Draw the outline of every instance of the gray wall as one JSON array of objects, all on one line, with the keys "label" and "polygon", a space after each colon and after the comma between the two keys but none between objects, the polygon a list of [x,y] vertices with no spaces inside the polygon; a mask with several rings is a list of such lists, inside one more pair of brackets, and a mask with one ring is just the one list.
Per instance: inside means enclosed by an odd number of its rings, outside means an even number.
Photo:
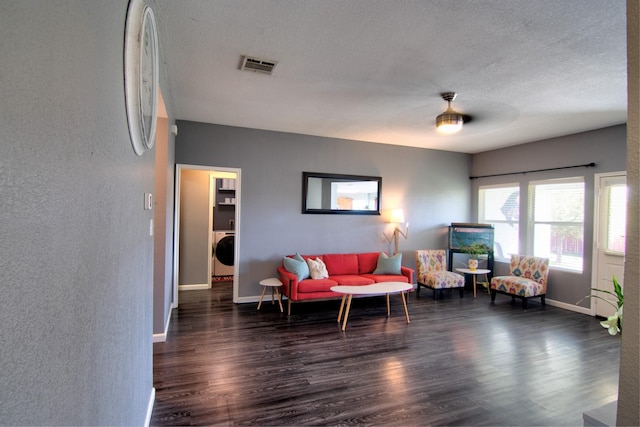
[{"label": "gray wall", "polygon": [[[473,192],[472,217],[477,221],[477,186],[504,183],[519,183],[523,195],[529,181],[534,180],[580,176],[585,176],[585,204],[584,269],[582,274],[551,269],[549,274],[548,299],[572,305],[590,293],[592,265],[594,205],[594,173],[626,171],[626,127],[622,125],[613,127],[496,150],[475,154],[472,163],[472,176],[488,175],[586,164],[594,162],[595,167],[502,176],[472,180]],[[495,266],[496,274],[508,274],[508,264],[497,262]],[[522,242],[526,233],[526,215],[521,215],[520,233]],[[582,306],[589,307],[589,300],[583,300]],[[527,203],[526,198],[521,197],[521,205]],[[521,212],[526,212],[526,206],[522,206]]]},{"label": "gray wall", "polygon": [[470,155],[448,152],[351,141],[182,121],[178,123],[180,131],[176,139],[176,163],[241,168],[241,216],[237,225],[240,246],[239,269],[239,294],[240,298],[260,295],[259,280],[274,276],[283,255],[296,253],[312,254],[392,250],[382,236],[382,232],[390,229],[383,216],[341,215],[318,215],[302,214],[302,171],[382,176],[382,213],[394,208],[404,208],[406,221],[410,222],[409,239],[400,241],[400,250],[403,254],[403,265],[415,268],[413,250],[423,248],[446,248],[446,227],[452,222],[468,222],[471,200],[469,183]]},{"label": "gray wall", "polygon": [[639,342],[640,332],[640,246],[638,238],[640,234],[640,75],[640,6],[637,0],[627,0],[628,103],[628,104],[627,181],[629,192],[629,202],[627,236],[636,236],[627,240],[626,253],[624,303],[624,332],[621,338],[621,350],[619,384],[619,400],[616,425],[623,426],[640,425],[640,346]]},{"label": "gray wall", "polygon": [[3,306],[0,312],[0,419],[2,425],[143,425],[152,392],[152,264],[153,239],[149,235],[149,223],[154,211],[143,211],[143,193],[153,191],[154,150],[138,158],[131,147],[124,105],[123,42],[127,0],[105,2],[7,0],[0,3],[0,92],[2,99],[0,114],[0,265]]}]

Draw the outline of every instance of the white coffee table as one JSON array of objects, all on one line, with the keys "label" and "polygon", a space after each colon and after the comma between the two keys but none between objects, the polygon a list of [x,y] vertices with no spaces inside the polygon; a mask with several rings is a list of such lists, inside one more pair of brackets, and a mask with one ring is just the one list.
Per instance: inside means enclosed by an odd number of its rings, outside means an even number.
[{"label": "white coffee table", "polygon": [[404,292],[413,288],[413,284],[401,282],[383,282],[369,285],[357,286],[335,286],[331,288],[332,291],[343,294],[338,317],[338,323],[340,323],[344,311],[344,317],[342,325],[342,332],[346,329],[347,320],[353,295],[381,295],[386,294],[387,310],[387,317],[390,313],[389,294],[394,293],[400,293],[404,308],[406,318],[408,325],[410,321]]},{"label": "white coffee table", "polygon": [[492,271],[488,269],[477,269],[473,270],[465,268],[456,268],[456,271],[466,274],[471,274],[473,277],[473,288],[474,298],[476,298],[476,276],[480,275],[484,275],[487,283],[487,288],[489,294],[490,292],[490,287],[488,277],[487,275]]}]

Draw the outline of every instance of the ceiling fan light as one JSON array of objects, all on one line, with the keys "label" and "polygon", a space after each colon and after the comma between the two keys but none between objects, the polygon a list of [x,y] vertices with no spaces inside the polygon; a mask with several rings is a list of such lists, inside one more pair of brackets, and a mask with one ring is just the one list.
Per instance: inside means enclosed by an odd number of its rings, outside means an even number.
[{"label": "ceiling fan light", "polygon": [[448,110],[436,117],[436,129],[439,133],[446,134],[452,134],[456,133],[462,129],[463,123],[463,116],[460,114]]}]

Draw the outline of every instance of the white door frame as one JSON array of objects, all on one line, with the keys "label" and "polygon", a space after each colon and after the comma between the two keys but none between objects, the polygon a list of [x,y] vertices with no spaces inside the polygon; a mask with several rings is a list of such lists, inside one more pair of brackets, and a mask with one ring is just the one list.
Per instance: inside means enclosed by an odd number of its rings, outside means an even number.
[{"label": "white door frame", "polygon": [[[594,175],[594,217],[592,267],[591,284],[591,288],[599,288],[603,287],[599,283],[600,270],[601,266],[600,252],[600,247],[605,243],[600,241],[602,234],[601,227],[606,224],[606,218],[602,218],[603,213],[603,197],[607,196],[602,191],[602,180],[609,178],[626,178],[626,171],[619,172],[599,173]],[[590,316],[596,316],[596,299],[590,297]],[[622,283],[623,277],[616,278]],[[624,259],[623,266],[624,268]]]},{"label": "white door frame", "polygon": [[240,225],[241,197],[241,168],[235,168],[184,164],[176,164],[175,176],[174,217],[173,232],[174,230],[173,253],[173,309],[178,307],[179,266],[180,210],[180,194],[181,174],[182,170],[200,170],[216,172],[228,172],[236,174],[235,198],[236,196],[235,217],[234,271],[233,278],[233,302],[237,304],[238,298],[238,270],[240,250],[240,233],[241,229]]}]

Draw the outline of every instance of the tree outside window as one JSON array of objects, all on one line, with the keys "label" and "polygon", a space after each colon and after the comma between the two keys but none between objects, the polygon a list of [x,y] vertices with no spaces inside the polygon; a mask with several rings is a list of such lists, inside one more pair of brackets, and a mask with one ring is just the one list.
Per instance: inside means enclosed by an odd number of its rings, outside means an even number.
[{"label": "tree outside window", "polygon": [[520,197],[518,184],[507,184],[496,186],[484,186],[479,188],[479,212],[478,217],[480,222],[494,225],[494,256],[496,260],[505,261],[509,261],[511,254],[519,254],[519,223]]}]

